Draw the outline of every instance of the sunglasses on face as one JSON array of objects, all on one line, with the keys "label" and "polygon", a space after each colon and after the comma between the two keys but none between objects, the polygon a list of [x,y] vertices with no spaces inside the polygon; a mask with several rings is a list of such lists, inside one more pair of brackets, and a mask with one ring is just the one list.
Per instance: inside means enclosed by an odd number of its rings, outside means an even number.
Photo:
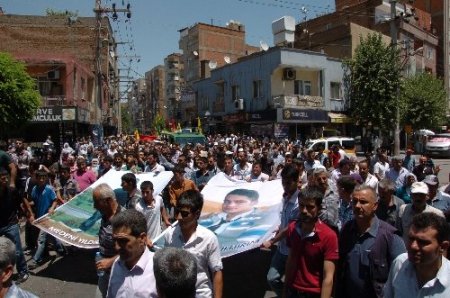
[{"label": "sunglasses on face", "polygon": [[182,214],[180,215],[184,218],[188,217],[191,213],[190,211],[187,211],[179,209],[180,208],[175,208],[175,212],[176,216],[178,214]]}]

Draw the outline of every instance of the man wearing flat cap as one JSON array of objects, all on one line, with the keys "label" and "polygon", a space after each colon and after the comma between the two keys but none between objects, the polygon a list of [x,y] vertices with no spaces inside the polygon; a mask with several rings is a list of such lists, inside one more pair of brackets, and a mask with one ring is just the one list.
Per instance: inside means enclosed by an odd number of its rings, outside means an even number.
[{"label": "man wearing flat cap", "polygon": [[406,204],[400,206],[399,215],[399,220],[397,220],[398,226],[397,228],[402,232],[403,238],[406,244],[408,241],[408,234],[412,221],[413,217],[418,214],[425,212],[431,212],[443,217],[445,216],[442,211],[428,204],[427,203],[427,199],[429,190],[427,185],[423,182],[414,182],[411,186],[411,197],[412,203]]}]

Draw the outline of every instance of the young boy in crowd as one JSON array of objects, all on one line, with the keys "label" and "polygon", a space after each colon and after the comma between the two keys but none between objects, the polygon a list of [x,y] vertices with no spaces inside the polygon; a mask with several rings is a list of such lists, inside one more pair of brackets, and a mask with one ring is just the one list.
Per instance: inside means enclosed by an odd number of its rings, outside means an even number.
[{"label": "young boy in crowd", "polygon": [[147,232],[148,246],[152,247],[152,240],[156,238],[162,231],[161,226],[161,217],[166,227],[171,225],[165,208],[163,202],[162,197],[159,195],[154,196],[153,191],[153,183],[149,181],[143,181],[140,186],[141,194],[142,196],[136,204],[135,209],[142,213],[145,217],[147,222]]}]

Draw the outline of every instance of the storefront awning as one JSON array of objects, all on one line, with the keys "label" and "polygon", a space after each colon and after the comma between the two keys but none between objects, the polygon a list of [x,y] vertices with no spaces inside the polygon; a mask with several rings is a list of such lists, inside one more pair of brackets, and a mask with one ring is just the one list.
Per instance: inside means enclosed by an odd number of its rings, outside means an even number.
[{"label": "storefront awning", "polygon": [[328,115],[329,118],[331,123],[352,123],[353,121],[353,119],[342,113],[337,113],[329,112]]}]

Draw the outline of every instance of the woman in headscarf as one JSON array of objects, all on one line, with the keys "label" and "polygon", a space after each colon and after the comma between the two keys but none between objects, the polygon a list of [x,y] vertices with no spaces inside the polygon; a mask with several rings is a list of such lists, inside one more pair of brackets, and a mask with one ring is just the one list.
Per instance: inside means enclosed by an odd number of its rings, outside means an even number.
[{"label": "woman in headscarf", "polygon": [[406,204],[411,203],[411,186],[415,181],[416,183],[417,179],[415,175],[411,173],[410,173],[406,175],[404,185],[401,187],[396,189],[395,195],[399,198],[403,200]]}]

